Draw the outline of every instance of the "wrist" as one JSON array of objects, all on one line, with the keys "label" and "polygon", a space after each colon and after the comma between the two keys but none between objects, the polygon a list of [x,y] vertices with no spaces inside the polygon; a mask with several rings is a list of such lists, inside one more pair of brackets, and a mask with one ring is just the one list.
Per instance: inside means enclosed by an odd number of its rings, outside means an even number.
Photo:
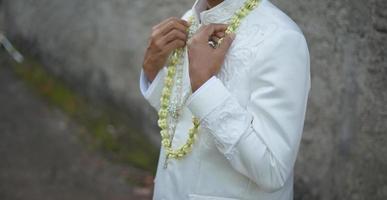
[{"label": "wrist", "polygon": [[153,81],[157,75],[159,71],[159,70],[156,69],[151,67],[147,67],[146,65],[143,65],[143,70],[145,75],[149,82],[153,82]]},{"label": "wrist", "polygon": [[209,77],[207,78],[205,78],[193,80],[191,78],[191,85],[192,93],[193,93],[198,89],[207,81],[211,78]]},{"label": "wrist", "polygon": [[192,92],[193,93],[201,86],[197,84],[195,84],[191,82],[191,86]]},{"label": "wrist", "polygon": [[194,92],[199,88],[208,80],[212,77],[212,75],[211,71],[208,70],[208,68],[202,68],[196,67],[196,66],[191,64],[189,67],[189,71],[191,86],[192,92]]}]

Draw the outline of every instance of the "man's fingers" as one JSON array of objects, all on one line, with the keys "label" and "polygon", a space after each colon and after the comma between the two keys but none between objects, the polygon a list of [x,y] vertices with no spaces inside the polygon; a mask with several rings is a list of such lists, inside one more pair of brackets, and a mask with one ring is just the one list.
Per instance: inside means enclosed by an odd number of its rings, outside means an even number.
[{"label": "man's fingers", "polygon": [[171,22],[176,22],[181,24],[187,27],[187,28],[189,27],[189,23],[186,21],[185,20],[174,17],[171,17],[165,20],[153,27],[153,29],[158,29],[162,27]]},{"label": "man's fingers", "polygon": [[178,48],[184,47],[186,43],[185,41],[178,39],[176,40],[174,40],[166,45],[165,46],[163,49],[163,54],[168,54],[172,52],[174,50]]},{"label": "man's fingers", "polygon": [[170,21],[170,22],[166,24],[160,28],[161,32],[161,34],[165,34],[169,32],[173,29],[176,29],[182,31],[183,33],[187,33],[188,28],[189,27],[185,25],[180,21]]},{"label": "man's fingers", "polygon": [[217,32],[215,33],[216,37],[221,38],[225,37],[225,32],[223,31],[219,32]]},{"label": "man's fingers", "polygon": [[176,40],[187,41],[188,37],[187,34],[185,34],[178,30],[174,29],[173,29],[166,35],[165,35],[158,39],[154,41],[153,45],[158,49],[161,51],[165,51],[164,50],[168,44]]},{"label": "man's fingers", "polygon": [[172,30],[166,35],[165,35],[161,38],[162,42],[160,43],[165,44],[167,44],[174,40],[179,39],[185,41],[189,38],[188,37],[187,34],[185,34],[178,30],[174,29]]},{"label": "man's fingers", "polygon": [[173,30],[177,30],[183,33],[188,35],[187,29],[189,28],[179,22],[175,21],[170,21],[157,29],[156,28],[152,34],[152,37],[157,38],[161,37],[167,34]]},{"label": "man's fingers", "polygon": [[210,40],[216,42],[214,43],[218,43],[218,41],[221,40],[219,39],[223,37],[219,37],[215,35],[216,36],[212,36],[211,35]]},{"label": "man's fingers", "polygon": [[226,53],[230,47],[235,37],[235,34],[233,33],[230,34],[225,36],[221,41],[221,42],[218,47],[217,50],[221,51],[222,53]]},{"label": "man's fingers", "polygon": [[197,35],[199,40],[203,40],[203,41],[207,42],[210,37],[215,34],[219,32],[223,32],[227,29],[227,25],[225,24],[209,24],[211,25],[206,25],[202,27],[202,28]]}]

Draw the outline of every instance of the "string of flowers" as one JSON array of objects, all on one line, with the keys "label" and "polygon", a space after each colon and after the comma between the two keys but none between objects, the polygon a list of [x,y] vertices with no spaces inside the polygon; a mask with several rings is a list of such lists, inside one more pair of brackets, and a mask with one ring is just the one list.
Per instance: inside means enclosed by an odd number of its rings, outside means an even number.
[{"label": "string of flowers", "polygon": [[[185,144],[180,147],[176,149],[172,149],[172,141],[171,134],[169,130],[168,118],[170,114],[168,108],[170,104],[172,88],[173,88],[173,81],[176,74],[176,68],[181,62],[186,47],[185,47],[174,50],[169,59],[169,63],[167,72],[167,76],[165,77],[164,84],[160,101],[160,109],[158,113],[159,119],[158,124],[161,129],[160,133],[162,138],[161,145],[165,148],[166,154],[166,158],[181,159],[191,151],[197,135],[199,127],[199,119],[195,117],[192,117],[193,127],[189,129],[189,133],[188,138]],[[247,0],[244,4],[240,9],[236,11],[233,17],[231,18],[230,23],[225,32],[227,34],[234,33],[238,28],[243,18],[247,16],[252,10],[258,6],[261,0]],[[192,15],[189,20],[190,24],[193,24],[194,17]],[[222,41],[222,38],[218,43],[219,45]],[[192,27],[188,28],[191,29]]]}]

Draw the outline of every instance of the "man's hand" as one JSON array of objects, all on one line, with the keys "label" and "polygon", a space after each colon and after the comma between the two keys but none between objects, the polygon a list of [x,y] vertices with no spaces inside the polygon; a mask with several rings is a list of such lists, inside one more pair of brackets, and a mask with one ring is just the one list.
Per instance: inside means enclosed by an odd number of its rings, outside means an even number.
[{"label": "man's hand", "polygon": [[169,55],[172,51],[178,48],[184,47],[186,43],[188,36],[187,30],[189,26],[188,22],[177,18],[170,18],[163,21],[152,28],[152,31],[147,49],[145,53],[143,64],[143,70],[145,74],[149,81],[153,81],[160,69],[165,65]]},{"label": "man's hand", "polygon": [[[214,75],[218,73],[224,61],[225,56],[234,39],[235,35],[233,34],[228,35],[224,36],[226,31],[227,25],[221,24],[210,24],[202,27],[192,38],[188,45],[189,67],[189,71],[192,91],[195,91],[209,79]],[[223,40],[219,46],[215,48],[211,47],[208,43],[210,39],[224,37]]]}]

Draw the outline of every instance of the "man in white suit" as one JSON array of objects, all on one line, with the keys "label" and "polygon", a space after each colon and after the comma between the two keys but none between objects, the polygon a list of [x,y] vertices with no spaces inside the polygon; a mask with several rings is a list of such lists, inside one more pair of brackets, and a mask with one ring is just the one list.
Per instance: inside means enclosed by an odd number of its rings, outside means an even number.
[{"label": "man in white suit", "polygon": [[[253,200],[293,200],[293,170],[302,134],[308,95],[310,88],[310,65],[307,44],[301,31],[292,20],[267,0],[262,0],[259,5],[244,18],[234,34],[225,34],[224,31],[236,11],[244,4],[245,0],[197,0],[192,8],[180,19],[172,18],[165,20],[153,28],[148,48],[145,54],[143,68],[140,80],[141,91],[147,100],[156,110],[160,110],[160,100],[167,71],[166,65],[169,54],[175,49],[187,46],[182,63],[183,67],[182,91],[178,95],[186,99],[172,139],[172,147],[180,147],[188,138],[188,130],[192,125],[190,117],[194,116],[200,120],[200,127],[191,152],[182,159],[165,159],[166,151],[162,147],[155,182],[154,200],[230,200],[234,199]],[[191,17],[198,22],[199,29],[189,40],[187,30],[191,24],[186,21]],[[208,44],[214,38],[223,38],[223,42],[217,47]]]}]

